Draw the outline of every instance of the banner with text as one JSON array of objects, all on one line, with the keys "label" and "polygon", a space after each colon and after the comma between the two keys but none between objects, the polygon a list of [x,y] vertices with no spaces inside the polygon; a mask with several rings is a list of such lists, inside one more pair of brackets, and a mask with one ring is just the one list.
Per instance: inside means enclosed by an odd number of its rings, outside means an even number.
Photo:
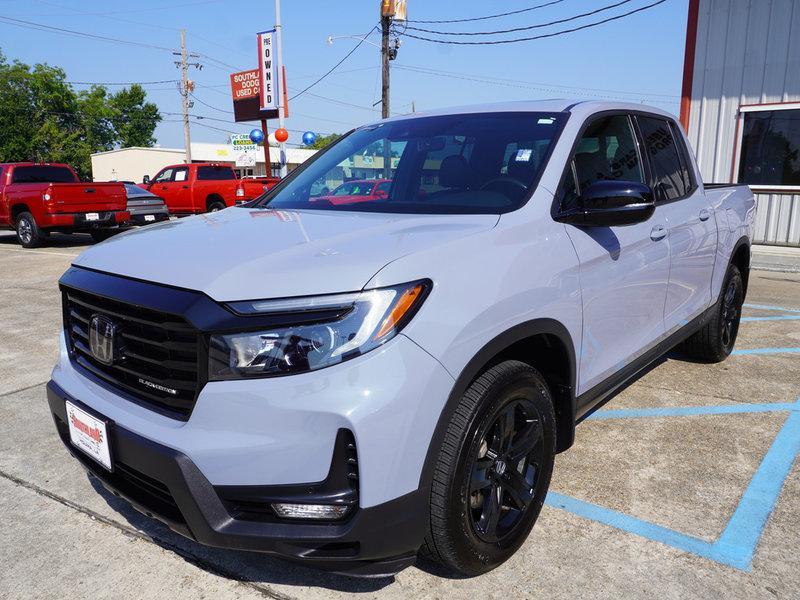
[{"label": "banner with text", "polygon": [[280,69],[277,61],[274,42],[275,40],[275,30],[264,31],[257,34],[259,57],[260,106],[260,110],[277,110],[279,103],[279,91],[278,87]]}]

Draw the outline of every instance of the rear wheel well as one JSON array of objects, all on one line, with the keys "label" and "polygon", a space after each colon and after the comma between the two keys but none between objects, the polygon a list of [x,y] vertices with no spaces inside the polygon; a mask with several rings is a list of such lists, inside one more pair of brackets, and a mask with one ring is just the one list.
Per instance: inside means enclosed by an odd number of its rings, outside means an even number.
[{"label": "rear wheel well", "polygon": [[742,278],[743,291],[746,295],[749,277],[750,265],[750,246],[746,243],[742,243],[735,251],[731,259],[731,263],[737,266]]},{"label": "rear wheel well", "polygon": [[28,206],[24,204],[15,204],[11,209],[12,223],[16,225],[16,222],[20,214],[24,212],[31,212]]},{"label": "rear wheel well", "polygon": [[209,210],[213,204],[220,203],[226,205],[224,199],[220,195],[216,194],[210,194],[206,199],[206,209]]}]

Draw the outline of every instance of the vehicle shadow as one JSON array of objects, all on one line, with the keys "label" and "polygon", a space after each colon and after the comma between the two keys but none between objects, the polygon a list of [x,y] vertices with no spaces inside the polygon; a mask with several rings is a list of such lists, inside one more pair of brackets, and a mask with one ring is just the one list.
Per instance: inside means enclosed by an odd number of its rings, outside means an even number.
[{"label": "vehicle shadow", "polygon": [[229,550],[208,547],[183,537],[170,530],[167,526],[138,512],[126,501],[109,492],[94,476],[87,477],[95,490],[115,512],[125,519],[128,525],[165,550],[179,556],[191,564],[212,574],[233,580],[257,585],[261,584],[270,585],[275,584],[302,587],[317,587],[339,592],[354,593],[375,593],[394,582],[394,577],[366,578],[354,578],[313,569],[299,564],[256,552]]},{"label": "vehicle shadow", "polygon": [[[69,248],[90,246],[96,242],[87,234],[69,234],[53,233],[42,241],[41,249],[49,248]],[[7,235],[0,235],[0,245],[15,246],[21,248],[14,232],[5,232]]]}]

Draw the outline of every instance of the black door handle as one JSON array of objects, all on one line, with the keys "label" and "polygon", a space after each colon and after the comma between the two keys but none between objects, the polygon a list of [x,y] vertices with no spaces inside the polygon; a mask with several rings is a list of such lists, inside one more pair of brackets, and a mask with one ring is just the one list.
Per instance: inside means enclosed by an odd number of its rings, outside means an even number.
[{"label": "black door handle", "polygon": [[93,188],[85,188],[85,193],[95,193],[96,190]]}]

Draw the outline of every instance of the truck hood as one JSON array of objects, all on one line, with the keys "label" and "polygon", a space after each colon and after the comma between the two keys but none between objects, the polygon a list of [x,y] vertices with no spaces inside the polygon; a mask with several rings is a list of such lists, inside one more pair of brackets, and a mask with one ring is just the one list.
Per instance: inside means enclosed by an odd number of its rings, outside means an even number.
[{"label": "truck hood", "polygon": [[230,208],[223,211],[174,220],[129,231],[88,249],[75,260],[74,265],[110,273],[204,292],[216,301],[227,301],[309,295],[360,290],[384,265],[407,254],[490,229],[497,224],[498,215],[410,215],[325,211],[288,211],[257,209]]}]

